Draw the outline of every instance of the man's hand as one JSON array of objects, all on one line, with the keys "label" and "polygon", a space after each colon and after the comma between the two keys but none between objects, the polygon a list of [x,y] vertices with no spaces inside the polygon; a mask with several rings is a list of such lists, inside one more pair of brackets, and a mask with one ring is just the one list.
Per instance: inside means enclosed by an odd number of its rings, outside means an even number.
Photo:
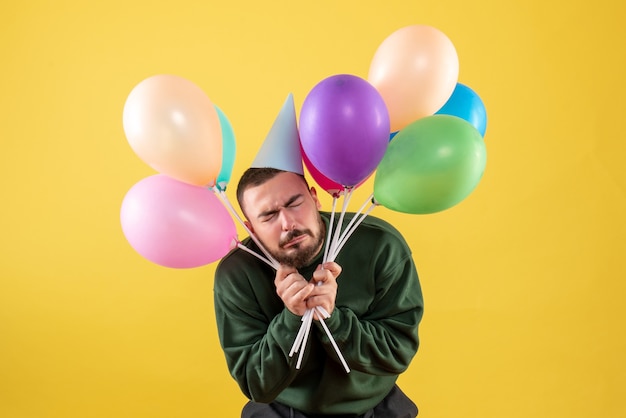
[{"label": "man's hand", "polygon": [[[321,306],[331,315],[335,307],[335,303],[337,291],[337,278],[340,274],[342,270],[341,266],[334,262],[328,262],[320,265],[314,273],[311,282],[315,284],[314,288],[306,300],[306,307],[311,309],[317,306]],[[319,318],[318,312],[315,312],[315,319]]]},{"label": "man's hand", "polygon": [[310,283],[292,267],[282,266],[276,271],[275,282],[276,292],[283,302],[286,308],[295,315],[303,316],[307,308],[306,300],[313,291],[315,287],[314,283]]}]

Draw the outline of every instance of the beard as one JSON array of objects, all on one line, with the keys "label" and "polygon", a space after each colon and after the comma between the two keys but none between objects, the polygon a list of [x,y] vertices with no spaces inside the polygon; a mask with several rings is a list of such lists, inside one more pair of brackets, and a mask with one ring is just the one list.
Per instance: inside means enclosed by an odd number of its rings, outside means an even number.
[{"label": "beard", "polygon": [[[325,239],[325,225],[320,215],[318,218],[318,233],[316,236],[310,229],[298,230],[292,230],[280,240],[278,251],[270,251],[270,254],[281,264],[293,267],[297,269],[301,268],[309,264],[319,252]],[[313,238],[313,242],[309,245],[297,244],[290,248],[295,251],[289,254],[283,251],[285,245],[295,238],[302,235],[308,235]]]}]

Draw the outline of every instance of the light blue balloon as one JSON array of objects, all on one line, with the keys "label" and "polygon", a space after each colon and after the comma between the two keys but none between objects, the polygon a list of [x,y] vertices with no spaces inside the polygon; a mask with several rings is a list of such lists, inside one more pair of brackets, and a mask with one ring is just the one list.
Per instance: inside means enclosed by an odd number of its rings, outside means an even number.
[{"label": "light blue balloon", "polygon": [[465,120],[474,126],[480,133],[483,138],[486,130],[487,117],[485,107],[480,97],[470,88],[458,82],[452,94],[444,105],[436,114],[450,115],[459,117]]},{"label": "light blue balloon", "polygon": [[222,165],[216,181],[216,186],[221,190],[225,190],[227,185],[230,180],[235,160],[236,150],[236,145],[234,131],[227,117],[221,109],[216,105],[214,105],[218,115],[222,132]]}]

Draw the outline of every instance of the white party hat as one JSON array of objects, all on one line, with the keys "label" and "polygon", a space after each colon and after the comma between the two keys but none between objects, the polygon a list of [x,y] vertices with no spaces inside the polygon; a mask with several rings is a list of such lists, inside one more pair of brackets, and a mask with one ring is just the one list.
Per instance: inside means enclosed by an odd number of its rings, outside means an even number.
[{"label": "white party hat", "polygon": [[252,168],[258,168],[269,167],[304,175],[299,135],[297,125],[293,96],[290,92],[280,112],[274,122],[265,140],[251,165]]}]

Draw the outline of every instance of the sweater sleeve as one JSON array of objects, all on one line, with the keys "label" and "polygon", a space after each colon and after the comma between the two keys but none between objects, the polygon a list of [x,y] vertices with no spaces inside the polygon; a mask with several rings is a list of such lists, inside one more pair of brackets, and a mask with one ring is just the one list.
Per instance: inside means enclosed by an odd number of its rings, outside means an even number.
[{"label": "sweater sleeve", "polygon": [[[365,313],[358,314],[348,306],[337,306],[331,316],[325,321],[351,369],[374,375],[397,375],[407,369],[419,346],[418,328],[423,312],[423,299],[416,269],[410,253],[405,255],[401,259],[396,261],[392,268],[388,260],[383,262],[385,268],[375,275],[374,281],[376,291],[374,299]],[[317,332],[331,358],[337,358],[329,339],[318,324]]]},{"label": "sweater sleeve", "polygon": [[241,276],[241,271],[238,275],[229,274],[228,268],[218,267],[215,280],[214,291],[215,310],[219,336],[230,373],[239,385],[243,393],[250,399],[257,402],[270,402],[293,381],[298,371],[295,367],[295,357],[289,357],[294,338],[300,325],[300,318],[281,306],[274,306],[269,302],[259,301],[255,295],[262,293],[255,290],[254,285],[267,285],[267,277],[246,278]]}]

